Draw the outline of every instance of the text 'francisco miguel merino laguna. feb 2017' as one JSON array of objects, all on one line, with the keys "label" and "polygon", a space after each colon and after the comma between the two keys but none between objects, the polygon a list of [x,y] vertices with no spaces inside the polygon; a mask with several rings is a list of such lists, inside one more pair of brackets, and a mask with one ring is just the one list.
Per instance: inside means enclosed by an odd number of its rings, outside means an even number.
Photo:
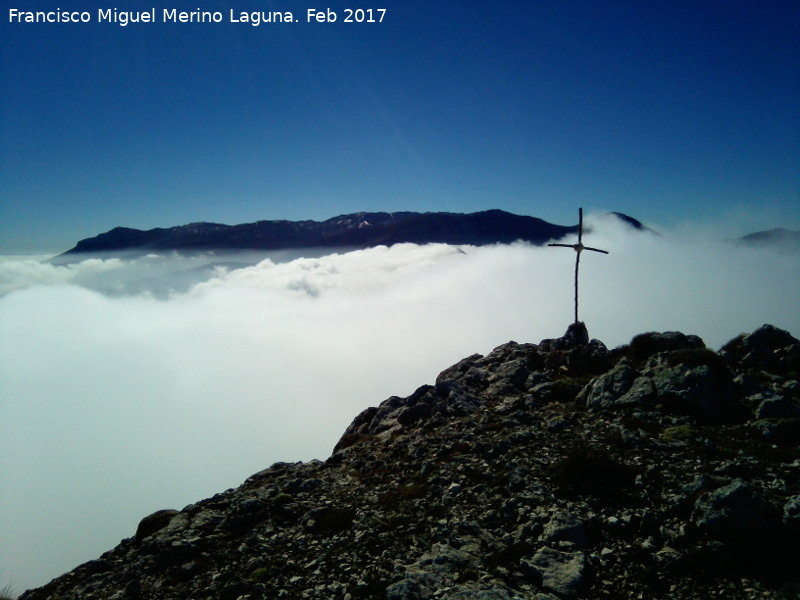
[{"label": "text 'francisco miguel merino laguna. feb 2017'", "polygon": [[8,12],[8,22],[24,24],[47,23],[110,23],[122,26],[144,23],[242,23],[257,26],[268,23],[383,23],[386,16],[387,8],[348,8],[337,11],[329,9],[307,8],[304,13],[296,14],[291,11],[238,11],[230,8],[226,17],[221,11],[205,11],[198,9],[191,11],[182,11],[172,8],[157,9],[153,8],[142,11],[126,11],[115,8],[102,8],[95,11],[77,11],[57,9],[53,11],[29,11],[10,8]]}]

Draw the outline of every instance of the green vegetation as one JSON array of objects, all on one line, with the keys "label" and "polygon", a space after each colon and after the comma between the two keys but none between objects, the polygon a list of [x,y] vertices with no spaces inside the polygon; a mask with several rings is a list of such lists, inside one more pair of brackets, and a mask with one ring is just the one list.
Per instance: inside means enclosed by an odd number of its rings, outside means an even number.
[{"label": "green vegetation", "polygon": [[637,470],[615,460],[606,449],[578,444],[567,453],[563,458],[554,465],[554,474],[556,483],[563,492],[594,495],[611,502],[619,499],[626,489],[633,485]]},{"label": "green vegetation", "polygon": [[657,352],[659,348],[655,332],[648,332],[634,336],[629,345],[623,349],[631,358],[638,362],[642,362]]},{"label": "green vegetation", "polygon": [[671,366],[675,366],[682,364],[690,367],[707,366],[714,372],[720,375],[727,372],[727,367],[724,360],[721,355],[707,348],[694,348],[677,350],[670,353],[667,358],[667,363]]},{"label": "green vegetation", "polygon": [[290,495],[285,493],[281,493],[273,498],[272,503],[272,510],[280,510],[284,506],[292,502],[294,498]]},{"label": "green vegetation", "polygon": [[249,580],[254,583],[265,583],[271,580],[271,570],[265,567],[261,567],[255,569],[250,575]]},{"label": "green vegetation", "polygon": [[662,440],[667,442],[674,441],[686,441],[692,439],[698,435],[698,428],[690,425],[679,425],[665,428],[661,434]]}]

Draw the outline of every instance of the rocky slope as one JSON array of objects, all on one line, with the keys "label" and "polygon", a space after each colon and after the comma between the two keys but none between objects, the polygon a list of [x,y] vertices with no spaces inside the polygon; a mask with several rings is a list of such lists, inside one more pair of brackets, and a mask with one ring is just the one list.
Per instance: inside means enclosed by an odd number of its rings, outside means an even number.
[{"label": "rocky slope", "polygon": [[719,353],[708,349],[698,337],[674,332],[642,334],[623,347],[609,350],[577,323],[561,338],[531,344],[507,343],[485,356],[473,355],[440,373],[434,385],[424,385],[407,398],[393,397],[357,416],[326,461],[273,465],[232,489],[177,511],[162,511],[143,519],[136,534],[105,554],[21,598],[25,600],[64,599],[155,600],[356,599],[417,600],[432,598],[487,600],[797,598],[800,588],[796,543],[800,529],[800,342],[788,333],[768,325],[731,341]]}]

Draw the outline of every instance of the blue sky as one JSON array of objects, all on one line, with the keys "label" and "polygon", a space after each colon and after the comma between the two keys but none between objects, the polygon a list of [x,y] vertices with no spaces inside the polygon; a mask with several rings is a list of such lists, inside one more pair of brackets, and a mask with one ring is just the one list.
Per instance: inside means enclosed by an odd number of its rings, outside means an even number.
[{"label": "blue sky", "polygon": [[778,226],[800,229],[800,5],[793,1],[741,2],[507,1],[500,4],[473,2],[387,1],[383,23],[343,24],[345,2],[324,2],[340,15],[337,23],[305,23],[305,11],[315,4],[289,1],[210,0],[206,3],[36,0],[18,5],[21,10],[90,10],[94,22],[98,8],[155,9],[159,20],[162,8],[219,10],[227,22],[229,10],[292,10],[301,23],[252,26],[244,24],[10,24],[6,8],[0,14],[0,252],[64,251],[78,240],[120,225],[147,228],[203,221],[238,223],[266,219],[320,219],[363,210],[471,211],[499,208],[563,223],[574,223],[577,206],[622,211],[655,225],[725,222],[733,235]]}]

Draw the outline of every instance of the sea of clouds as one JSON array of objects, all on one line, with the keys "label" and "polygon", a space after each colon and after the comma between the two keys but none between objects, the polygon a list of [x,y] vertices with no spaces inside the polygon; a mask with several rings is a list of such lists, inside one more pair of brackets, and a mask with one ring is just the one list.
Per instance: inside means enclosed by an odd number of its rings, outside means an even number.
[{"label": "sea of clouds", "polygon": [[[233,486],[274,462],[325,459],[347,425],[360,411],[393,395],[409,395],[420,385],[433,382],[438,372],[474,352],[484,353],[509,340],[532,342],[562,335],[573,316],[573,251],[520,244],[480,247],[407,244],[304,258],[297,253],[93,258],[58,265],[40,257],[7,256],[0,259],[0,580],[18,591],[38,585],[106,551],[134,532],[140,518],[158,509],[181,507]],[[741,247],[719,240],[635,231],[612,218],[595,217],[585,243],[611,251],[609,256],[586,252],[581,259],[581,315],[591,334],[613,348],[640,332],[674,330],[698,334],[712,348],[768,322],[800,335],[800,256],[796,253]]]}]

